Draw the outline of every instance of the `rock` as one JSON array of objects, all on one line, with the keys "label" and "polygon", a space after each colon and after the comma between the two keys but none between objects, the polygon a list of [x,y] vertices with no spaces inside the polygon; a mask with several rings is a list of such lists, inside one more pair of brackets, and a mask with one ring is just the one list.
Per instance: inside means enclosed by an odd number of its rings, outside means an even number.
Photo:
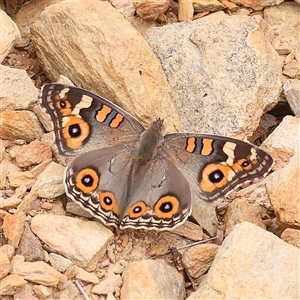
[{"label": "rock", "polygon": [[178,3],[178,20],[182,22],[183,21],[192,20],[194,15],[194,11],[193,2],[190,0],[179,0]]},{"label": "rock", "polygon": [[38,138],[40,138],[43,133],[43,130],[36,116],[33,112],[29,111],[11,111],[7,110],[0,113],[0,138],[10,140],[22,139],[26,141],[26,142],[30,142]]},{"label": "rock", "polygon": [[299,35],[300,29],[300,21],[299,17],[300,11],[300,7],[298,3],[292,2],[284,2],[277,6],[269,7],[265,8],[264,13],[264,17],[274,31],[274,38],[272,42],[276,50],[281,47],[282,44],[287,46],[290,53],[294,49],[299,49],[300,45]]},{"label": "rock", "polygon": [[8,258],[10,260],[11,260],[15,252],[15,248],[12,246],[8,244],[3,245],[0,249],[0,252],[5,254]]},{"label": "rock", "polygon": [[102,295],[106,295],[110,293],[114,293],[122,284],[122,279],[120,275],[110,274],[110,276],[106,278],[92,288],[92,293]]},{"label": "rock", "polygon": [[121,299],[184,299],[185,295],[184,278],[182,273],[178,272],[175,268],[170,266],[166,262],[158,260],[147,260],[145,259],[140,261],[130,262],[125,268],[123,275],[124,282],[121,291]]},{"label": "rock", "polygon": [[132,1],[130,0],[126,1],[122,0],[109,0],[109,1],[116,9],[117,10],[126,18],[131,17],[133,17],[136,11]]},{"label": "rock", "polygon": [[52,199],[61,195],[64,194],[63,177],[65,168],[62,166],[52,161],[38,177],[32,189],[36,191],[37,191],[37,195],[42,198],[51,199]]},{"label": "rock", "polygon": [[1,27],[0,38],[1,42],[0,47],[0,62],[4,61],[3,60],[15,45],[20,37],[20,32],[17,26],[16,25],[6,13],[1,9],[0,11]]},{"label": "rock", "polygon": [[[0,163],[0,188],[2,189],[7,186],[7,176],[10,172],[19,171],[21,170],[13,163],[11,161],[7,154],[4,158]],[[2,141],[1,139],[0,144]]]},{"label": "rock", "polygon": [[141,18],[148,21],[153,21],[155,20],[162,14],[167,10],[170,5],[170,0],[157,1],[155,0],[133,0],[133,3],[136,10],[137,15]]},{"label": "rock", "polygon": [[5,199],[0,199],[0,209],[8,210],[13,208],[17,208],[17,207],[22,201],[23,200],[13,195],[12,197]]},{"label": "rock", "polygon": [[88,272],[81,268],[76,266],[76,272],[77,270],[76,279],[89,283],[97,284],[99,283],[99,279],[95,273],[92,273]]},{"label": "rock", "polygon": [[23,278],[23,277],[16,274],[11,274],[0,280],[0,295],[4,296],[5,295],[13,295],[21,291],[25,285],[27,283],[26,282]]},{"label": "rock", "polygon": [[254,224],[262,228],[262,229],[266,229],[266,227],[264,223],[261,218],[262,212],[259,206],[249,204],[248,201],[247,201],[242,198],[240,200],[239,198],[234,200],[230,203],[226,212],[224,220],[225,224],[225,236],[229,235],[230,233],[233,229],[236,224],[241,223],[246,221]]},{"label": "rock", "polygon": [[73,263],[72,261],[58,254],[54,253],[50,253],[49,256],[51,266],[53,267],[60,272],[65,272]]},{"label": "rock", "polygon": [[265,21],[259,16],[248,17],[236,16],[227,17],[222,11],[192,22],[182,23],[153,28],[147,35],[146,39],[161,62],[166,74],[173,93],[173,100],[183,122],[185,131],[224,135],[234,137],[242,140],[251,135],[258,125],[263,112],[270,109],[278,102],[281,91],[281,63],[278,55],[271,44],[271,31]]},{"label": "rock", "polygon": [[1,86],[0,95],[0,111],[7,110],[24,110],[31,109],[35,103],[38,99],[39,92],[27,74],[25,70],[11,68],[0,64],[0,82]]},{"label": "rock", "polygon": [[[112,242],[113,236],[112,232],[97,222],[87,221],[69,217],[56,215],[38,215],[32,218],[31,229],[47,246],[51,251],[62,255],[88,271],[94,270],[100,257],[104,255],[107,245]],[[93,243],[91,243],[91,236],[93,239]],[[50,228],[47,224],[51,224]]]},{"label": "rock", "polygon": [[283,159],[279,156],[281,151],[284,153],[290,153],[292,157],[294,154],[298,154],[300,151],[300,137],[299,135],[300,119],[290,116],[286,116],[275,130],[268,137],[263,143],[263,147],[275,158],[275,161]]},{"label": "rock", "polygon": [[230,1],[236,4],[248,7],[250,7],[256,10],[261,10],[266,7],[273,6],[277,5],[283,2],[284,0],[246,0],[232,0]]},{"label": "rock", "polygon": [[31,26],[34,22],[39,16],[40,14],[46,7],[58,2],[60,2],[63,0],[48,0],[46,1],[34,0],[21,7],[17,13],[13,18],[14,21],[17,25],[20,30],[21,35],[21,39],[17,42],[17,47],[26,47],[29,43],[31,39],[30,30]]},{"label": "rock", "polygon": [[54,288],[41,285],[34,285],[33,288],[34,293],[38,296],[38,299],[50,299],[53,297],[50,297],[53,291],[53,289]]},{"label": "rock", "polygon": [[2,226],[5,237],[8,239],[10,245],[11,245],[15,248],[17,248],[21,239],[24,229],[26,216],[24,212],[18,211],[17,211],[13,214],[8,214],[4,217],[3,228]]},{"label": "rock", "polygon": [[191,276],[194,278],[200,277],[202,275],[206,273],[211,266],[219,247],[217,245],[213,244],[203,244],[201,245],[197,245],[190,248],[185,251],[184,252],[182,256],[182,261],[184,266],[186,270],[189,274]]},{"label": "rock", "polygon": [[294,112],[295,116],[299,118],[300,116],[300,80],[296,79],[290,79],[286,81],[283,86],[285,96],[290,106],[292,111]]},{"label": "rock", "polygon": [[[190,295],[186,300],[201,299],[299,299],[299,249],[284,242],[271,233],[264,230],[251,223],[245,222],[236,225],[232,232],[225,239],[217,254],[215,259],[206,277],[201,283],[198,290]],[[280,280],[278,280],[278,274],[280,274]]]},{"label": "rock", "polygon": [[173,233],[187,238],[194,241],[198,241],[203,239],[203,232],[202,227],[194,223],[187,221],[185,223],[171,231]]},{"label": "rock", "polygon": [[299,76],[300,69],[299,62],[297,61],[293,61],[289,63],[284,65],[283,71],[282,73],[287,76],[291,78],[298,79],[300,79],[300,74]]},{"label": "rock", "polygon": [[227,7],[217,0],[213,0],[209,1],[205,0],[194,0],[193,3],[194,10],[196,13],[209,11],[210,12],[214,12],[218,11],[223,10]]},{"label": "rock", "polygon": [[11,272],[14,274],[17,274],[21,276],[26,280],[35,283],[47,286],[57,286],[60,281],[64,279],[64,275],[60,273],[56,270],[43,261],[31,262],[23,262],[22,256],[16,255],[12,261],[12,268]]},{"label": "rock", "polygon": [[10,187],[15,187],[26,186],[27,189],[31,188],[34,184],[35,184],[36,180],[35,176],[29,171],[19,172],[21,171],[13,171],[15,172],[10,172],[7,177],[9,181]]},{"label": "rock", "polygon": [[300,231],[296,229],[291,228],[287,228],[282,232],[281,237],[281,239],[290,244],[296,247],[300,248]]},{"label": "rock", "polygon": [[71,281],[67,281],[65,285],[65,288],[61,290],[60,294],[60,298],[61,300],[68,299],[77,299],[79,294],[79,291],[75,284]]},{"label": "rock", "polygon": [[0,250],[0,279],[1,279],[8,275],[10,271],[10,261],[8,255]]},{"label": "rock", "polygon": [[[140,33],[134,29],[127,20],[108,3],[100,1],[78,2],[74,3],[65,1],[46,8],[41,14],[39,20],[31,27],[32,39],[35,45],[40,64],[50,80],[56,81],[61,74],[67,76],[74,84],[95,92],[121,106],[130,113],[136,116],[144,125],[148,125],[159,116],[163,118],[171,112],[173,114],[164,120],[167,132],[181,130],[180,120],[175,112],[174,105],[171,100],[171,91],[161,65]],[[78,47],[76,51],[71,50],[74,46]],[[54,37],[53,32],[57,32]]]},{"label": "rock", "polygon": [[30,262],[38,261],[44,259],[44,254],[41,242],[39,240],[32,232],[27,222],[25,222],[25,226],[24,231],[22,236],[17,251],[16,249],[16,254],[21,255],[25,257],[25,261]]},{"label": "rock", "polygon": [[50,146],[37,140],[34,141],[30,143],[30,144],[19,147],[17,151],[15,151],[13,158],[15,158],[16,164],[20,167],[28,167],[32,165],[36,165],[41,163],[46,160],[52,158],[52,151]]},{"label": "rock", "polygon": [[300,175],[299,156],[299,152],[294,155],[286,166],[281,169],[274,172],[266,179],[267,191],[277,219],[276,220],[279,225],[280,223],[282,227],[294,227],[299,228],[300,224],[299,190]]}]

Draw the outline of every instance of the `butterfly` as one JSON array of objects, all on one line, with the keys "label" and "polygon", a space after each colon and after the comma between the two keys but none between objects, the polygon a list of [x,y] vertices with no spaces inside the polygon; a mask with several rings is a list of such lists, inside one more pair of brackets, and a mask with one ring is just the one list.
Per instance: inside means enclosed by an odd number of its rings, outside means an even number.
[{"label": "butterfly", "polygon": [[243,183],[267,176],[273,164],[272,157],[260,148],[239,140],[222,136],[193,133],[176,133],[163,135],[164,128],[162,119],[158,118],[146,130],[138,120],[121,108],[102,97],[80,88],[55,83],[45,85],[42,89],[41,104],[49,114],[53,123],[56,147],[61,154],[67,156],[77,156],[65,169],[64,184],[67,197],[107,225],[123,229],[130,228],[141,229],[170,230],[185,222],[191,212],[191,187],[201,199],[193,201],[213,201],[224,196]]}]

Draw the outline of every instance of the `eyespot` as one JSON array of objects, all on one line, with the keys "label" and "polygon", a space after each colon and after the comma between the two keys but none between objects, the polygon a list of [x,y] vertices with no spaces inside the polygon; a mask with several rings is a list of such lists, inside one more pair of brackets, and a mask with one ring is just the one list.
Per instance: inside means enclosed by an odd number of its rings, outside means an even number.
[{"label": "eyespot", "polygon": [[235,174],[234,170],[229,166],[228,165],[218,164],[208,164],[202,171],[202,172],[199,177],[199,184],[202,190],[208,192],[213,192],[216,188],[220,188],[224,186],[228,181],[231,181]]},{"label": "eyespot", "polygon": [[160,198],[156,203],[154,207],[154,213],[158,216],[156,217],[169,219],[172,218],[178,212],[180,205],[179,206],[179,201],[176,197],[168,195]]},{"label": "eyespot", "polygon": [[[90,125],[82,119],[78,117],[74,116],[69,117],[63,118],[63,124],[64,126],[62,132],[63,135],[66,140],[67,146],[73,149],[75,149],[80,148],[85,140],[89,135],[91,133],[90,130]],[[65,124],[65,118],[67,122]]]},{"label": "eyespot", "polygon": [[99,202],[102,208],[106,211],[111,211],[116,215],[118,216],[120,211],[117,203],[114,194],[108,191],[98,191],[97,193],[99,197]]},{"label": "eyespot", "polygon": [[148,211],[151,209],[151,208],[144,203],[145,202],[139,201],[131,207],[129,208],[125,214],[126,217],[127,215],[130,219],[134,219],[138,218],[143,215]]},{"label": "eyespot", "polygon": [[88,168],[81,170],[76,176],[76,180],[75,178],[76,183],[76,187],[84,193],[90,193],[94,191],[98,186],[100,177],[96,171],[90,168]]},{"label": "eyespot", "polygon": [[72,113],[72,110],[70,102],[62,99],[58,99],[55,104],[57,109],[64,115],[68,116],[69,115]]}]

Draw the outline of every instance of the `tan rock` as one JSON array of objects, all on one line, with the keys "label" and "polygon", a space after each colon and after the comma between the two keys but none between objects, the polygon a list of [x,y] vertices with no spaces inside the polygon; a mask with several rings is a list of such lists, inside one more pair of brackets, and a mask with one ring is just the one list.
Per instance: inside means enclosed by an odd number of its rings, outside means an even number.
[{"label": "tan rock", "polygon": [[19,171],[20,171],[20,167],[19,169],[14,163],[13,164],[7,154],[4,158],[0,163],[0,188],[2,189],[6,186],[8,185],[8,181],[7,176],[10,172]]},{"label": "tan rock", "polygon": [[298,3],[292,2],[284,2],[279,5],[265,8],[264,12],[264,16],[265,20],[269,23],[274,32],[274,36],[273,43],[276,50],[278,44],[287,44],[290,51],[293,49],[299,49],[300,43],[299,35],[300,29],[300,21],[299,17],[300,11],[300,7]]},{"label": "tan rock", "polygon": [[50,297],[53,291],[53,289],[54,288],[41,285],[34,285],[33,288],[34,293],[38,296],[38,299],[50,299],[53,297]]},{"label": "tan rock", "polygon": [[52,152],[51,147],[47,144],[44,143],[37,140],[36,140],[27,145],[24,145],[18,148],[18,150],[14,152],[14,156],[16,163],[19,167],[26,167],[39,164],[44,161],[48,159],[52,158]]},{"label": "tan rock", "polygon": [[11,245],[15,248],[19,247],[18,246],[23,233],[25,224],[26,216],[24,212],[17,211],[13,214],[7,214],[4,218],[3,227],[3,231],[5,236],[8,240],[10,245]]},{"label": "tan rock", "polygon": [[8,210],[12,208],[17,208],[17,207],[22,201],[23,200],[17,197],[12,196],[12,197],[5,199],[0,199],[0,209]]},{"label": "tan rock", "polygon": [[49,256],[50,263],[52,267],[53,267],[60,272],[64,272],[73,265],[73,262],[70,260],[66,258],[61,255],[54,253],[50,253]]},{"label": "tan rock", "polygon": [[[62,255],[78,265],[88,271],[94,270],[100,257],[104,255],[107,246],[113,238],[112,232],[104,227],[100,223],[63,216],[55,215],[38,215],[32,218],[31,227],[32,231],[46,244],[51,251]],[[92,236],[93,243],[89,242]],[[47,224],[51,224],[50,228]],[[73,239],[75,235],[77,239]]]},{"label": "tan rock", "polygon": [[57,286],[60,281],[64,279],[64,275],[60,273],[46,263],[42,261],[32,262],[23,262],[18,259],[13,259],[12,264],[12,273],[17,274],[21,276],[26,280],[39,284],[47,286]]},{"label": "tan rock", "polygon": [[26,186],[27,189],[31,188],[35,183],[36,181],[36,179],[33,174],[29,171],[19,172],[21,171],[13,171],[15,172],[10,172],[8,175],[9,183],[11,187],[15,187]]},{"label": "tan rock", "polygon": [[38,196],[42,198],[51,199],[52,199],[61,195],[64,194],[63,177],[65,168],[62,166],[52,161],[38,177],[32,189],[36,191]]},{"label": "tan rock", "polygon": [[2,10],[0,10],[1,27],[0,36],[1,43],[0,46],[0,62],[4,61],[3,60],[11,50],[20,38],[20,32],[17,26],[16,25],[6,13]]},{"label": "tan rock", "polygon": [[76,275],[76,279],[89,283],[97,284],[99,283],[99,279],[95,273],[88,272],[81,268],[76,266],[77,273]]},{"label": "tan rock", "polygon": [[125,1],[123,0],[109,0],[109,1],[116,9],[117,10],[123,15],[127,18],[128,17],[133,17],[135,13],[135,8],[132,1],[130,0]]},{"label": "tan rock", "polygon": [[185,296],[185,291],[183,274],[179,272],[164,261],[156,260],[147,260],[143,260],[129,263],[125,268],[123,275],[123,279],[124,281],[121,292],[121,299],[175,299],[182,300]]},{"label": "tan rock", "polygon": [[291,78],[296,79],[300,79],[300,62],[298,62],[294,60],[294,61],[291,62],[285,65],[283,69],[283,74],[286,75]]},{"label": "tan rock", "polygon": [[2,252],[0,248],[0,279],[5,278],[3,277],[7,276],[10,271],[10,262],[9,258],[6,253]]},{"label": "tan rock", "polygon": [[291,159],[287,165],[281,169],[276,171],[269,176],[266,180],[268,194],[275,213],[277,219],[277,223],[281,224],[284,227],[294,227],[299,228],[300,220],[300,200],[299,196],[300,184],[300,174],[299,157],[299,153],[296,153]]},{"label": "tan rock", "polygon": [[208,271],[208,270],[211,266],[219,247],[217,245],[213,244],[201,244],[203,245],[198,245],[190,248],[185,251],[184,252],[182,256],[182,261],[185,268],[189,275],[195,278],[199,277]]},{"label": "tan rock", "polygon": [[26,142],[30,142],[36,139],[41,137],[43,130],[35,114],[30,111],[4,111],[0,113],[0,137],[4,139],[11,140],[22,139],[26,141]]},{"label": "tan rock", "polygon": [[281,237],[281,239],[290,244],[296,247],[300,248],[300,231],[296,229],[291,228],[287,228],[282,232]]},{"label": "tan rock", "polygon": [[185,223],[178,227],[173,230],[172,229],[172,233],[179,235],[180,235],[194,241],[198,241],[203,239],[203,230],[201,226],[192,222],[186,221]]},{"label": "tan rock", "polygon": [[27,283],[26,282],[23,278],[23,277],[16,274],[11,274],[0,280],[0,295],[4,296],[5,295],[13,295],[21,291],[25,285]]},{"label": "tan rock", "polygon": [[100,294],[106,295],[110,293],[114,293],[122,284],[122,279],[120,275],[110,274],[110,275],[92,288],[92,292],[95,294],[97,294],[102,295]]},{"label": "tan rock", "polygon": [[261,10],[266,7],[271,6],[277,5],[283,2],[284,0],[246,0],[232,0],[230,1],[236,4],[241,5],[248,7],[250,7],[256,10]]},{"label": "tan rock", "polygon": [[285,96],[290,106],[296,117],[300,118],[300,80],[296,79],[290,79],[286,81],[283,86]]},{"label": "tan rock", "polygon": [[194,11],[193,2],[192,0],[179,0],[178,3],[178,19],[179,21],[183,21],[192,20],[194,15]]},{"label": "tan rock", "polygon": [[[75,84],[97,93],[121,106],[130,113],[136,116],[144,125],[148,125],[159,116],[163,118],[172,111],[172,115],[165,119],[165,125],[168,132],[174,131],[181,128],[180,121],[175,112],[174,106],[171,100],[171,91],[159,61],[152,52],[149,46],[140,33],[133,28],[127,20],[108,3],[100,1],[78,2],[71,2],[65,1],[49,7],[42,12],[38,21],[31,27],[32,39],[36,47],[38,57],[44,71],[52,81],[56,81],[61,74],[66,76]],[[77,51],[70,50],[76,45]],[[52,33],[56,32],[55,39]],[[94,36],[92,41],[89,37]]]},{"label": "tan rock", "polygon": [[14,247],[8,244],[6,244],[1,247],[0,248],[0,252],[4,253],[8,258],[10,261],[12,258],[14,254],[15,250],[15,248]]},{"label": "tan rock", "polygon": [[193,3],[194,11],[198,13],[199,12],[207,12],[205,11],[213,12],[223,10],[227,7],[217,0],[194,0]]},{"label": "tan rock", "polygon": [[32,108],[33,104],[38,100],[39,91],[34,85],[32,81],[27,74],[25,70],[11,68],[7,66],[0,65],[0,83],[1,87],[0,94],[0,111],[7,110],[14,110],[18,109],[20,110],[24,110]]},{"label": "tan rock", "polygon": [[230,233],[233,229],[236,224],[241,223],[246,221],[254,224],[262,228],[262,229],[266,229],[266,227],[264,223],[261,218],[262,212],[259,206],[249,204],[246,200],[242,199],[235,199],[230,203],[226,212],[224,220],[225,224],[225,236],[229,235]]},{"label": "tan rock", "polygon": [[157,1],[155,0],[133,0],[133,3],[136,10],[137,15],[143,19],[149,21],[153,20],[152,21],[156,20],[159,16],[159,15],[164,13],[170,5],[170,0]]},{"label": "tan rock", "polygon": [[[224,241],[222,245],[219,249],[214,261],[206,277],[201,283],[198,290],[190,295],[186,300],[207,299],[299,299],[299,249],[284,242],[273,234],[262,229],[251,223],[245,222],[236,225],[234,229]],[[278,274],[280,274],[280,280],[278,280]]]}]

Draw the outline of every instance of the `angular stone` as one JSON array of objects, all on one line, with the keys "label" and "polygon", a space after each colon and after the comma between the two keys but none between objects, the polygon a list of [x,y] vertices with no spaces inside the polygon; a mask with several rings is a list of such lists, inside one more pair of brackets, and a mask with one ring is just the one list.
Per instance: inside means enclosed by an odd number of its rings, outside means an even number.
[{"label": "angular stone", "polygon": [[106,295],[109,293],[114,293],[122,284],[122,279],[120,275],[110,274],[110,275],[92,288],[92,291],[93,293],[101,295],[101,294]]},{"label": "angular stone", "polygon": [[22,139],[26,141],[26,142],[30,142],[36,139],[41,137],[43,133],[43,130],[36,116],[33,112],[29,111],[4,111],[0,113],[0,137],[4,139],[11,140]]},{"label": "angular stone", "polygon": [[227,7],[217,0],[209,0],[211,1],[204,0],[194,0],[193,3],[194,10],[196,13],[201,12],[207,12],[205,11],[213,12],[223,10]]},{"label": "angular stone", "polygon": [[[222,245],[219,249],[215,259],[206,277],[201,283],[198,290],[190,295],[186,300],[208,299],[298,299],[300,290],[299,285],[299,249],[284,242],[273,234],[262,229],[251,223],[245,222],[236,225],[234,229],[224,241]],[[278,280],[278,274],[280,274],[280,280]]]},{"label": "angular stone", "polygon": [[20,32],[17,26],[5,12],[1,9],[0,12],[1,25],[0,38],[1,41],[0,46],[0,62],[4,61],[3,60],[11,50],[20,38]]},{"label": "angular stone", "polygon": [[[121,106],[130,113],[138,117],[142,124],[148,125],[159,116],[163,118],[168,115],[164,122],[167,132],[181,130],[181,123],[175,112],[174,105],[171,100],[171,91],[161,65],[140,33],[119,13],[107,2],[98,1],[78,2],[63,1],[48,7],[42,12],[38,21],[31,27],[32,39],[35,45],[40,64],[50,80],[56,81],[61,74],[67,76],[74,84],[95,92]],[[71,45],[76,45],[78,49],[74,52]],[[52,32],[57,32],[54,37]],[[93,41],[89,37],[93,35]]]},{"label": "angular stone", "polygon": [[29,171],[20,172],[20,171],[9,172],[8,177],[9,183],[11,187],[15,187],[26,186],[27,189],[31,188],[35,183],[36,181],[36,179],[33,174]]},{"label": "angular stone", "polygon": [[277,223],[281,224],[283,228],[286,227],[293,227],[300,228],[300,204],[299,200],[300,178],[299,153],[294,155],[286,166],[279,170],[277,170],[269,176],[266,180],[267,189],[271,204],[272,204],[276,218]]},{"label": "angular stone", "polygon": [[195,278],[199,277],[208,271],[208,270],[211,266],[214,259],[217,253],[219,247],[217,245],[213,244],[202,244],[204,245],[200,245],[194,246],[188,249],[183,253],[182,257],[182,261],[186,271],[188,271],[189,275]]},{"label": "angular stone", "polygon": [[15,164],[11,162],[11,159],[7,156],[9,155],[5,155],[5,158],[1,161],[0,166],[0,188],[2,189],[8,184],[7,181],[7,176],[10,172],[19,171],[20,171],[20,167],[19,169]]},{"label": "angular stone", "polygon": [[121,299],[172,299],[184,300],[185,294],[185,287],[183,274],[179,272],[164,261],[156,260],[147,260],[143,260],[129,263],[125,268],[123,275],[123,279],[124,281],[121,292]]},{"label": "angular stone", "polygon": [[52,199],[61,195],[65,192],[63,184],[63,179],[65,168],[62,166],[52,161],[38,177],[32,189],[36,191],[38,196],[42,198],[51,199]]},{"label": "angular stone", "polygon": [[34,141],[30,143],[31,144],[21,146],[15,154],[15,158],[16,164],[20,167],[28,167],[32,165],[36,165],[41,163],[46,160],[52,158],[52,150],[50,146],[37,140]]},{"label": "angular stone", "polygon": [[[113,238],[112,232],[97,222],[87,221],[69,217],[56,215],[38,215],[32,218],[31,229],[53,252],[58,253],[62,255],[88,271],[94,270],[100,257],[105,253],[107,245],[110,243]],[[91,244],[91,236],[93,241]],[[46,225],[51,223],[51,226]]]},{"label": "angular stone", "polygon": [[290,244],[296,247],[300,248],[300,230],[295,229],[291,228],[287,228],[282,232],[281,237],[281,239]]},{"label": "angular stone", "polygon": [[0,111],[7,110],[26,110],[32,108],[33,104],[38,100],[39,91],[34,85],[32,81],[27,74],[25,70],[11,68],[0,64],[0,83],[1,87],[0,92]]},{"label": "angular stone", "polygon": [[285,0],[250,0],[252,1],[246,0],[232,0],[230,1],[236,4],[248,7],[250,7],[256,10],[261,10],[266,7],[277,5],[283,2]]},{"label": "angular stone", "polygon": [[0,295],[4,296],[5,295],[13,295],[21,291],[27,282],[25,281],[23,277],[16,274],[11,274],[0,280]]},{"label": "angular stone", "polygon": [[72,261],[66,258],[61,255],[54,253],[50,253],[49,256],[51,266],[53,267],[60,272],[64,272],[73,264]]},{"label": "angular stone", "polygon": [[0,279],[5,278],[3,277],[7,276],[10,271],[10,262],[9,258],[6,253],[5,253],[0,250]]},{"label": "angular stone", "polygon": [[153,20],[152,21],[156,20],[159,16],[159,15],[164,13],[170,5],[170,0],[157,1],[155,0],[146,0],[148,1],[142,0],[133,0],[133,3],[136,10],[137,15],[143,19],[149,21]]},{"label": "angular stone", "polygon": [[26,217],[25,213],[20,211],[17,211],[13,214],[7,214],[4,218],[3,227],[3,231],[5,236],[8,240],[10,245],[11,245],[15,248],[19,247],[18,246],[24,230],[25,223]]},{"label": "angular stone", "polygon": [[47,286],[57,286],[59,282],[65,278],[63,274],[60,273],[56,270],[43,261],[31,262],[25,262],[18,258],[22,256],[14,256],[12,263],[12,273],[17,274],[21,276],[26,280],[39,284]]},{"label": "angular stone", "polygon": [[34,285],[33,288],[34,293],[38,296],[38,299],[50,299],[53,297],[50,297],[53,291],[53,289],[54,288],[41,285]]},{"label": "angular stone", "polygon": [[290,79],[285,82],[283,86],[285,96],[290,106],[296,117],[300,118],[300,80],[296,79]]},{"label": "angular stone", "polygon": [[254,224],[262,228],[262,229],[266,229],[266,227],[264,223],[261,218],[262,211],[261,210],[259,206],[252,205],[247,202],[246,200],[237,198],[230,203],[226,212],[224,220],[225,224],[225,236],[227,236],[233,229],[236,224],[241,223],[246,221]]},{"label": "angular stone", "polygon": [[89,283],[97,284],[99,283],[99,279],[95,273],[92,273],[88,272],[81,268],[76,266],[77,273],[76,275],[76,279]]},{"label": "angular stone", "polygon": [[43,260],[44,258],[44,253],[41,242],[39,240],[32,232],[27,222],[25,222],[25,226],[24,231],[22,236],[17,251],[16,249],[16,254],[21,255],[24,257],[27,262],[31,262]]}]

